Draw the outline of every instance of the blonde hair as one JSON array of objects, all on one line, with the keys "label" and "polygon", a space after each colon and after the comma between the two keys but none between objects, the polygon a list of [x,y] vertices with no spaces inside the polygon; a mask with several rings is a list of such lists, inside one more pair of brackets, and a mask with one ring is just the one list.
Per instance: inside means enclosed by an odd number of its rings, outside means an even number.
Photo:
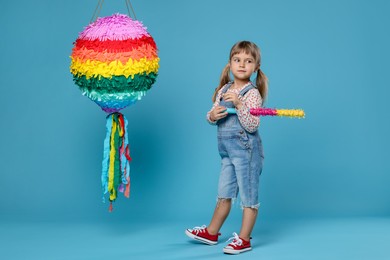
[{"label": "blonde hair", "polygon": [[256,80],[255,84],[263,100],[262,102],[263,104],[267,96],[268,90],[268,79],[265,74],[261,71],[260,67],[261,63],[261,55],[260,50],[257,45],[251,42],[247,41],[240,41],[235,44],[231,49],[230,53],[229,62],[225,67],[222,72],[219,85],[215,90],[212,99],[214,103],[219,90],[226,84],[231,81],[230,76],[230,62],[233,56],[242,52],[244,52],[253,56],[255,60],[255,62],[258,66]]}]

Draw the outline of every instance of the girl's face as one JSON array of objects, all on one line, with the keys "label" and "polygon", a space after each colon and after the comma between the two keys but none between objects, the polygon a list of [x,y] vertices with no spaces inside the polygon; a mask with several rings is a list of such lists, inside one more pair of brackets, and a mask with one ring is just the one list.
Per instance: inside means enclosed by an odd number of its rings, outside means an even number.
[{"label": "girl's face", "polygon": [[251,54],[248,54],[243,51],[239,53],[234,55],[233,55],[230,61],[230,68],[233,75],[236,80],[249,80],[249,79],[254,72],[258,69],[258,64],[256,64],[255,59]]}]

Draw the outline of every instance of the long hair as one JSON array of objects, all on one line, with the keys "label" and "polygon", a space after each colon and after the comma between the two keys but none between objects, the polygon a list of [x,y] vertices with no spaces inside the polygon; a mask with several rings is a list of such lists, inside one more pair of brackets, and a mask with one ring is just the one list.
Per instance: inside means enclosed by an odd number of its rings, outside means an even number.
[{"label": "long hair", "polygon": [[268,90],[268,79],[265,74],[261,71],[260,67],[261,63],[261,55],[260,50],[257,45],[251,42],[247,41],[240,41],[235,44],[231,49],[228,64],[224,68],[221,74],[219,86],[216,88],[211,101],[215,102],[216,97],[219,90],[226,84],[231,81],[230,76],[230,63],[233,56],[242,52],[244,52],[253,56],[255,60],[255,62],[258,66],[256,80],[255,84],[262,98],[262,102],[263,104],[267,96]]}]

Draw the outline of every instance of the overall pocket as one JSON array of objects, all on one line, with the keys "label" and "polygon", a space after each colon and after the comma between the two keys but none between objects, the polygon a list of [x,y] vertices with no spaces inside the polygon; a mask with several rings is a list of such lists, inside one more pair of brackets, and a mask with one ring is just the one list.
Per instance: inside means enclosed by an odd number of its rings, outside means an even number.
[{"label": "overall pocket", "polygon": [[251,148],[250,141],[247,134],[245,130],[240,130],[238,134],[239,134],[239,141],[243,148],[245,149],[249,149]]}]

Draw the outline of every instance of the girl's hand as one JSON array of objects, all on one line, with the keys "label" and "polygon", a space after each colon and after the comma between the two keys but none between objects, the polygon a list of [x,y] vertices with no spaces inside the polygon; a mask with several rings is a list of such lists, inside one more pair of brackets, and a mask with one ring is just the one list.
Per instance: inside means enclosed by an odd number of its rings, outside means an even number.
[{"label": "girl's hand", "polygon": [[242,103],[239,99],[237,94],[230,92],[228,92],[223,95],[223,99],[228,102],[230,101],[233,102],[234,106],[238,109],[241,107]]},{"label": "girl's hand", "polygon": [[218,121],[218,120],[223,118],[227,116],[228,114],[225,107],[223,106],[216,106],[210,113],[210,120],[213,121]]}]

